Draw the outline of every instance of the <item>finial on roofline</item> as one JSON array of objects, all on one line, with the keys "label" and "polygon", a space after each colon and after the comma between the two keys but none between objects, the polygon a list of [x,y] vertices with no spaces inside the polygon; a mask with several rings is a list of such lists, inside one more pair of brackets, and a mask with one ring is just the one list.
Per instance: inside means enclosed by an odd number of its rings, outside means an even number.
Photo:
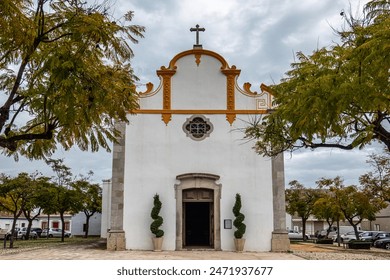
[{"label": "finial on roofline", "polygon": [[190,28],[190,31],[193,32],[195,31],[196,33],[196,44],[193,45],[194,49],[197,48],[202,48],[202,46],[203,45],[199,44],[199,33],[200,31],[203,32],[205,31],[205,28],[199,28],[199,24],[197,24],[195,28]]}]

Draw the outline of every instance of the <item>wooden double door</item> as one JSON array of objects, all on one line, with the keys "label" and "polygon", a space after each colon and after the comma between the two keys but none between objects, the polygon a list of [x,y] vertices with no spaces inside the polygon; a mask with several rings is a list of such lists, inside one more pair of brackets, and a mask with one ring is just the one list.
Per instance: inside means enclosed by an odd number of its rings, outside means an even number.
[{"label": "wooden double door", "polygon": [[214,248],[214,203],[213,199],[214,195],[214,191],[209,189],[203,189],[188,189],[183,191],[183,209],[183,247],[207,247]]}]

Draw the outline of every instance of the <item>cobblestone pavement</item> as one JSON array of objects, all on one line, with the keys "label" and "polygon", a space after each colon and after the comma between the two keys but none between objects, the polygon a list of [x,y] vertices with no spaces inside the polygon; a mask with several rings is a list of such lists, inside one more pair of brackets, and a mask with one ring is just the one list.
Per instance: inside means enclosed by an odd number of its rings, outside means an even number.
[{"label": "cobblestone pavement", "polygon": [[322,245],[310,243],[300,243],[296,244],[291,244],[291,249],[294,255],[298,256],[304,259],[311,260],[390,260],[390,251],[376,248],[372,248],[368,250],[357,249],[347,249],[342,246],[338,247],[337,244],[329,245]]},{"label": "cobblestone pavement", "polygon": [[130,250],[124,251],[107,251],[105,248],[105,240],[101,240],[81,245],[61,245],[54,247],[47,248],[21,249],[0,249],[0,260],[187,260],[191,259],[196,260],[306,260],[390,260],[390,251],[374,248],[367,250],[357,250],[347,249],[333,245],[319,245],[307,243],[291,244],[291,248],[290,252],[283,253],[269,252],[247,252],[239,253],[228,251],[196,250],[188,251],[164,251],[160,252],[144,251],[134,251]]}]

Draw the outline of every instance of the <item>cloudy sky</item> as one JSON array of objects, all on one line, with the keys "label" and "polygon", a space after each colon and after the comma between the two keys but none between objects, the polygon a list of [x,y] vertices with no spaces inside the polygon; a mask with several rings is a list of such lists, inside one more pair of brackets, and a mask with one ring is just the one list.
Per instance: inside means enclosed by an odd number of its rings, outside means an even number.
[{"label": "cloudy sky", "polygon": [[[300,51],[309,54],[318,47],[329,46],[338,39],[332,28],[341,29],[345,23],[339,12],[352,10],[355,16],[366,1],[351,0],[204,0],[110,0],[113,17],[118,20],[125,12],[131,10],[135,12],[133,24],[146,26],[145,38],[139,40],[139,44],[132,47],[135,54],[132,64],[136,74],[140,79],[139,84],[142,91],[142,85],[151,82],[157,85],[159,81],[155,71],[162,66],[168,66],[170,60],[178,53],[192,48],[196,35],[188,30],[198,24],[207,30],[199,35],[203,48],[214,51],[222,55],[231,64],[242,70],[238,83],[251,82],[253,91],[258,91],[261,83],[269,84],[278,83],[294,60],[294,53]],[[351,151],[345,152],[335,149],[304,151],[285,155],[286,183],[295,179],[307,186],[313,186],[315,181],[321,177],[333,177],[338,175],[344,178],[346,184],[356,184],[359,176],[369,169],[365,162],[368,154],[381,150],[374,146],[361,151]],[[111,154],[102,151],[98,153],[82,152],[75,148],[68,152],[59,149],[54,158],[64,158],[65,164],[72,168],[74,174],[86,174],[90,169],[95,173],[94,180],[99,181],[111,178]],[[38,170],[49,176],[51,171],[41,162],[21,159],[17,162],[0,155],[0,172],[16,175],[20,171],[32,172]]]}]

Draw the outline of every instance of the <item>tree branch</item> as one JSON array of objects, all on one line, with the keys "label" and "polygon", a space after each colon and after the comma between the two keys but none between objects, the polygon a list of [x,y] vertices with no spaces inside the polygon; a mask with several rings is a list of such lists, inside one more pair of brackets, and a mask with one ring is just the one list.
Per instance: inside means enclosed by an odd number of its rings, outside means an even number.
[{"label": "tree branch", "polygon": [[45,43],[49,43],[54,42],[64,37],[69,36],[74,34],[72,33],[66,33],[64,34],[63,34],[59,36],[56,38],[48,40],[44,39],[42,39],[42,42]]},{"label": "tree branch", "polygon": [[29,141],[34,140],[48,140],[52,139],[53,135],[53,131],[57,128],[54,124],[50,124],[45,132],[41,133],[26,133],[12,136],[8,138],[6,138],[2,136],[0,136],[0,147],[6,148],[10,150],[11,151],[15,151],[17,148],[17,142],[23,140]]},{"label": "tree branch", "polygon": [[299,140],[302,141],[304,147],[311,148],[313,149],[322,147],[329,148],[337,148],[345,150],[352,150],[353,148],[354,147],[350,144],[345,145],[333,143],[314,143],[302,137],[300,137]]}]

